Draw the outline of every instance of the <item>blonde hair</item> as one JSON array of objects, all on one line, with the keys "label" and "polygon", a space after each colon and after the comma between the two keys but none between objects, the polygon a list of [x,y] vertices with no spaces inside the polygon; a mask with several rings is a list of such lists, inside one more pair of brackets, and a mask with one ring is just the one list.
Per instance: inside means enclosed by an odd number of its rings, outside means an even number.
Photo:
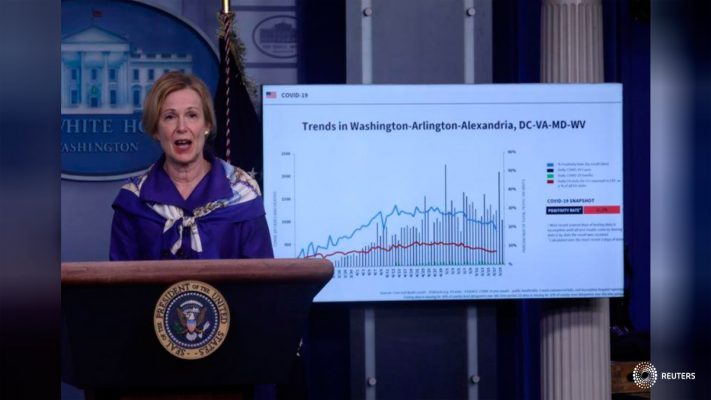
[{"label": "blonde hair", "polygon": [[188,88],[194,90],[199,96],[201,100],[205,122],[210,128],[210,135],[211,137],[215,129],[216,121],[212,99],[209,91],[205,83],[198,77],[194,75],[177,71],[171,71],[161,76],[155,83],[146,96],[144,102],[142,121],[142,125],[145,132],[152,136],[156,135],[158,131],[158,125],[161,109],[167,96],[174,92]]}]

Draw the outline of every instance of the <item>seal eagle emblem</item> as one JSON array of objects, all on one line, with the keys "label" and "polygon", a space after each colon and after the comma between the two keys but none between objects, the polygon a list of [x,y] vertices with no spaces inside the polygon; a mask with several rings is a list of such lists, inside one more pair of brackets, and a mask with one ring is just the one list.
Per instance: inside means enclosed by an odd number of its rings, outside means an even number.
[{"label": "seal eagle emblem", "polygon": [[179,358],[191,360],[203,358],[213,353],[221,346],[225,339],[229,328],[230,317],[228,305],[222,294],[209,284],[203,282],[190,280],[176,283],[163,292],[156,305],[154,313],[154,328],[159,341],[167,351]]},{"label": "seal eagle emblem", "polygon": [[175,309],[184,334],[186,339],[191,342],[198,338],[202,338],[204,333],[209,330],[211,325],[209,321],[205,321],[205,318],[207,310],[201,302],[194,300],[188,300]]}]

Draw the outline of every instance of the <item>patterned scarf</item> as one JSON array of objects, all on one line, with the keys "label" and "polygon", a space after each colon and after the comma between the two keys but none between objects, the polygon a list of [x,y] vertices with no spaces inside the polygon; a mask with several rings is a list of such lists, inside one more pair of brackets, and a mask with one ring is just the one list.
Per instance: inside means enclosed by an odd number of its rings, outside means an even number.
[{"label": "patterned scarf", "polygon": [[[191,249],[199,253],[203,251],[202,241],[198,229],[198,222],[216,210],[250,201],[261,195],[258,185],[252,177],[242,170],[220,160],[232,191],[231,197],[209,202],[192,210],[192,216],[186,216],[182,209],[173,205],[154,203],[146,203],[153,211],[165,220],[163,230],[164,235],[174,230],[177,231],[177,237],[170,250],[174,256],[182,245],[184,229],[189,229]],[[141,189],[153,166],[145,174],[125,184],[122,188],[131,192],[139,198]]]}]

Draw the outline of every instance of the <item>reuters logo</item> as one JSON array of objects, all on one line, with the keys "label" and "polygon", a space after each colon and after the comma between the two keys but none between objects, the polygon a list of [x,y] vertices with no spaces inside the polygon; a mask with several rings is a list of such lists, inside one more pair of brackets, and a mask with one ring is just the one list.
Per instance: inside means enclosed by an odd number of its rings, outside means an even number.
[{"label": "reuters logo", "polygon": [[633,380],[640,388],[645,389],[649,389],[656,383],[657,379],[657,371],[655,367],[649,362],[641,362],[634,367],[633,374]]}]

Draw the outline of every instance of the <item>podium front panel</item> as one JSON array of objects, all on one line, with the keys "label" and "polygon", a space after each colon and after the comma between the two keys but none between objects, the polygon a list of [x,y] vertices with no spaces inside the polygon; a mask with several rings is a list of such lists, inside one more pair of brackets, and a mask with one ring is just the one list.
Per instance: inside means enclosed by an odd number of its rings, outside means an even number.
[{"label": "podium front panel", "polygon": [[65,381],[81,388],[180,388],[225,387],[256,383],[286,383],[308,317],[311,301],[324,284],[307,281],[289,282],[267,281],[209,283],[222,293],[228,303],[231,316],[229,330],[223,344],[207,357],[195,360],[183,360],[169,353],[158,340],[153,325],[154,309],[162,294],[170,285],[162,284],[127,285],[90,285],[64,286],[62,291],[63,345],[63,377]]}]

